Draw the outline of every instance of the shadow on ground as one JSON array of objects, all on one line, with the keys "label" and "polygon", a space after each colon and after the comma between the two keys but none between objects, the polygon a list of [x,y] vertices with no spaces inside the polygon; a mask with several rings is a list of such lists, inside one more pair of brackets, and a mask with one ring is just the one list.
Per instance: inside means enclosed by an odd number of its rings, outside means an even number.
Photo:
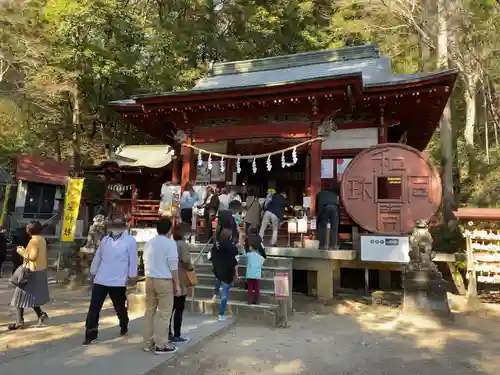
[{"label": "shadow on ground", "polygon": [[455,375],[476,374],[497,374],[500,369],[500,331],[497,319],[487,319],[465,314],[455,314],[454,322],[443,324],[427,317],[406,317],[398,315],[398,310],[383,307],[375,308],[365,306],[345,314],[296,313],[291,320],[291,328],[272,330],[262,327],[240,325],[188,356],[176,358],[176,362],[157,370],[156,375],[170,375],[174,367],[176,375],[257,374],[265,375],[326,374],[353,375],[364,374],[396,375],[403,374]]}]

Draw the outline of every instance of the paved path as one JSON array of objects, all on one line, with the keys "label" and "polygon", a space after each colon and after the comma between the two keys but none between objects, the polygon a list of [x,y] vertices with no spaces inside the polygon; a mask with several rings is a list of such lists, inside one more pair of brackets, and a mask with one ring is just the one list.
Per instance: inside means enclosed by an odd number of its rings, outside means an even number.
[{"label": "paved path", "polygon": [[[85,375],[92,374],[115,375],[142,375],[171,359],[172,355],[157,356],[151,353],[145,353],[142,349],[142,338],[143,318],[139,316],[131,316],[128,336],[123,338],[119,337],[118,321],[108,302],[101,315],[99,344],[86,348],[82,347],[85,314],[88,307],[88,291],[71,292],[59,287],[51,287],[52,303],[45,306],[51,317],[48,326],[39,328],[31,327],[24,330],[12,332],[7,331],[7,324],[12,321],[14,314],[7,306],[12,290],[4,280],[0,280],[0,375],[34,374],[41,375]],[[213,316],[184,314],[183,333],[191,338],[190,342],[181,346],[175,356],[179,356],[187,349],[229,327],[233,322],[229,319],[224,322],[218,322]],[[27,320],[36,320],[33,312],[26,315]]]}]

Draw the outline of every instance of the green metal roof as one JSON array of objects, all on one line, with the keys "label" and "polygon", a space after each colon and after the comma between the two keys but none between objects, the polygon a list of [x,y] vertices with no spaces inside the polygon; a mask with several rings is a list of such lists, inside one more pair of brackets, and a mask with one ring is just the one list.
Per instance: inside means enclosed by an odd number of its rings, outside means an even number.
[{"label": "green metal roof", "polygon": [[111,102],[110,105],[128,106],[137,105],[136,101],[145,98],[175,96],[185,96],[207,92],[219,92],[275,86],[312,81],[318,81],[349,76],[359,75],[365,88],[382,87],[400,84],[412,83],[445,75],[456,74],[455,70],[448,70],[429,73],[419,73],[404,75],[393,75],[389,57],[381,56],[377,45],[362,45],[328,50],[233,62],[217,63],[212,66],[207,76],[199,80],[192,89],[182,91],[137,95],[128,100]]}]

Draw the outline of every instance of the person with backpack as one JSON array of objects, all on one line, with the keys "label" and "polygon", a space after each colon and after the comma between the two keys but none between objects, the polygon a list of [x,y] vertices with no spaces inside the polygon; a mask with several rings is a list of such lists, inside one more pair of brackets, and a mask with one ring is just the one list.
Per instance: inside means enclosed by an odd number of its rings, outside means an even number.
[{"label": "person with backpack", "polygon": [[[225,314],[230,288],[235,284],[239,277],[237,255],[238,257],[238,250],[235,244],[232,240],[232,233],[230,229],[225,228],[220,232],[219,241],[215,244],[211,254],[211,258],[213,265],[213,272],[215,276],[222,284],[223,289],[220,304],[220,308],[218,320],[221,321],[227,320]],[[220,290],[216,289],[216,293],[213,298],[217,298]]]}]

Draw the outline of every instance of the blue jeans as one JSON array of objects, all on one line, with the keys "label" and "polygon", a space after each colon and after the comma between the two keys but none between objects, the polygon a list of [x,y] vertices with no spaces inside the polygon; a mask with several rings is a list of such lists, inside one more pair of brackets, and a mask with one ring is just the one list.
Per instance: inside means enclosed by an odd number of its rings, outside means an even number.
[{"label": "blue jeans", "polygon": [[216,279],[214,293],[215,296],[219,296],[220,292],[221,281],[218,279]]},{"label": "blue jeans", "polygon": [[225,313],[227,305],[227,301],[229,296],[229,292],[232,285],[230,284],[222,283],[223,288],[220,303],[220,314],[222,317]]}]

